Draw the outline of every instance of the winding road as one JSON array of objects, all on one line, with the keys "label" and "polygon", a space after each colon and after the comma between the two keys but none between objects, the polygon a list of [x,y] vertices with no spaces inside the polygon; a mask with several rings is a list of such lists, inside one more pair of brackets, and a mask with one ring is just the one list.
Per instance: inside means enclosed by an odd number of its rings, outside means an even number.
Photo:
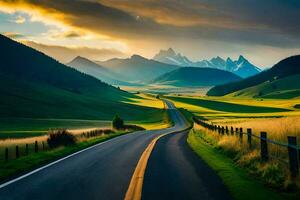
[{"label": "winding road", "polygon": [[172,103],[166,100],[170,115],[175,125],[170,128],[160,130],[140,131],[121,136],[96,145],[40,168],[32,172],[0,185],[0,200],[36,199],[43,200],[53,199],[57,200],[64,199],[92,199],[115,200],[124,199],[133,175],[141,156],[152,140],[163,134],[170,133],[159,139],[155,145],[149,159],[145,173],[143,186],[141,192],[142,199],[223,199],[230,199],[228,192],[215,172],[208,167],[188,146],[186,142],[187,131],[183,131],[189,126],[181,114]]}]

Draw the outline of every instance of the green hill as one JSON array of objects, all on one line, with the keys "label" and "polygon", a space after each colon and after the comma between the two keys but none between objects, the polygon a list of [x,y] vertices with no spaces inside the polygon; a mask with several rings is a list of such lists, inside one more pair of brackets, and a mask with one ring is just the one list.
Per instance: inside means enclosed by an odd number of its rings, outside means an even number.
[{"label": "green hill", "polygon": [[145,116],[151,117],[157,110],[139,106],[123,103],[134,96],[102,82],[94,77],[84,74],[62,64],[38,51],[0,35],[0,95],[0,119],[15,118],[55,118],[78,119],[104,119],[111,120],[113,116],[117,113],[127,120],[137,120]]},{"label": "green hill", "polygon": [[[225,95],[245,89],[251,87],[264,83],[272,82],[278,80],[288,77],[293,75],[300,74],[300,57],[299,55],[297,56],[293,56],[285,59],[281,61],[268,70],[264,71],[259,74],[234,83],[225,84],[223,85],[217,86],[208,91],[207,95],[212,96],[221,96]],[[294,87],[292,83],[288,81],[284,88],[285,91],[289,90],[290,87],[291,91]],[[281,85],[283,84],[282,82]],[[279,91],[278,89],[277,92]]]},{"label": "green hill", "polygon": [[263,98],[288,99],[298,97],[300,96],[300,74],[296,74],[298,75],[294,75],[279,79],[272,81],[268,81],[260,84],[256,86],[251,87],[232,93],[228,95],[230,96],[237,96],[246,97]]},{"label": "green hill", "polygon": [[171,85],[181,87],[190,87],[207,86],[211,86],[218,85],[230,82],[241,80],[241,78],[234,74],[230,72],[222,70],[210,68],[188,67],[183,67],[178,69],[177,69],[170,72],[162,75],[152,81],[152,83],[163,85]]}]

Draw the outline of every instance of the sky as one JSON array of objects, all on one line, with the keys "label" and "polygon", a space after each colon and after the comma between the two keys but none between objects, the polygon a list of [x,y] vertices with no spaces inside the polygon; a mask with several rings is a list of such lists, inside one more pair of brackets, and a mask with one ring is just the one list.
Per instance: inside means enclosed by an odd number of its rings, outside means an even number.
[{"label": "sky", "polygon": [[255,64],[263,68],[271,66],[286,57],[293,55],[300,54],[300,0],[243,0],[239,1],[233,0],[0,0],[0,33],[45,52],[63,62],[67,62],[76,56],[82,56],[95,60],[104,60],[116,57],[128,57],[133,54],[138,54],[151,59],[160,49],[166,49],[170,47],[195,61],[220,56],[224,58],[230,57],[235,58],[242,54]]}]

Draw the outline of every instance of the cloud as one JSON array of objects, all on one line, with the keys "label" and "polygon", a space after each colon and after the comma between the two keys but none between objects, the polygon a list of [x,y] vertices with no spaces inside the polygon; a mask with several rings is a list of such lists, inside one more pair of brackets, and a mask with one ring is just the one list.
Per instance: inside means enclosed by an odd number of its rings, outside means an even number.
[{"label": "cloud", "polygon": [[201,54],[200,49],[204,51],[219,52],[229,49],[234,49],[237,55],[240,51],[237,47],[241,46],[253,49],[258,46],[262,49],[270,47],[286,49],[288,53],[300,48],[300,25],[298,21],[300,17],[300,0],[288,0],[284,1],[276,0],[255,1],[251,0],[238,1],[234,0],[140,0],[55,0],[48,1],[26,0],[0,0],[0,10],[12,13],[19,11],[28,13],[31,21],[40,21],[46,24],[59,26],[63,33],[52,34],[49,39],[80,38],[93,34],[111,41],[117,41],[128,45],[131,52],[149,55],[160,48],[170,46],[181,46],[184,51],[193,54]]},{"label": "cloud", "polygon": [[19,16],[15,19],[15,23],[19,24],[23,24],[26,20],[24,17],[20,16]]},{"label": "cloud", "polygon": [[27,37],[19,33],[11,32],[2,32],[4,33],[0,33],[12,39],[20,39],[25,38]]},{"label": "cloud", "polygon": [[[287,46],[292,45],[300,46],[298,34],[300,34],[300,25],[297,21],[300,17],[299,7],[299,2],[294,0],[286,1],[272,0],[256,2],[249,0],[245,0],[241,2],[237,2],[233,0],[215,0],[211,1],[197,0],[166,0],[162,1],[150,0],[75,0],[71,2],[67,0],[35,1],[33,0],[4,0],[1,5],[9,8],[6,9],[22,9],[32,14],[34,19],[48,21],[55,21],[60,24],[74,29],[90,31],[104,36],[122,40],[164,40],[165,38],[182,39],[203,39],[218,40],[232,42],[240,42],[252,44],[262,44],[272,46]],[[76,36],[72,34],[69,36]]]},{"label": "cloud", "polygon": [[66,63],[70,61],[77,56],[80,56],[85,57],[92,60],[105,60],[116,57],[124,57],[128,56],[124,53],[115,49],[101,49],[85,47],[70,47],[54,45],[49,45],[38,43],[31,41],[21,41],[25,44],[46,54],[58,60],[63,63]]}]

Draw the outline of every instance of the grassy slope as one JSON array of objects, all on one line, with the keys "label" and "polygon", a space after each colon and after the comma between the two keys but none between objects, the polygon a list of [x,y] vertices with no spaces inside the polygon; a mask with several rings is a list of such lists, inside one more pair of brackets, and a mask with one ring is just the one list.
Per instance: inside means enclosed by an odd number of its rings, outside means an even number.
[{"label": "grassy slope", "polygon": [[300,96],[300,76],[299,74],[297,75],[289,76],[284,78],[272,81],[272,82],[268,81],[260,84],[256,86],[250,87],[233,93],[226,96],[230,96],[247,97],[263,98],[280,99],[288,99],[298,97]]},{"label": "grassy slope", "polygon": [[241,169],[236,166],[233,161],[224,155],[220,154],[218,151],[208,144],[203,141],[197,133],[191,131],[188,138],[188,142],[191,147],[204,161],[216,171],[223,181],[225,185],[229,188],[229,190],[233,197],[238,200],[250,200],[254,199],[258,200],[271,199],[275,200],[278,199],[283,199],[268,189],[264,188],[262,184],[252,179]]},{"label": "grassy slope", "polygon": [[[103,93],[101,90],[85,91],[79,94],[55,88],[48,85],[38,84],[34,84],[20,81],[16,82],[7,78],[0,78],[0,85],[1,96],[0,101],[0,138],[12,137],[33,136],[42,135],[50,128],[75,128],[102,127],[103,121],[110,121],[116,113],[127,121],[143,121],[151,123],[155,123],[162,122],[164,113],[162,107],[150,105],[146,103],[142,102],[143,98],[141,97],[117,90],[106,90]],[[20,131],[35,131],[33,132],[20,133]],[[133,103],[136,101],[141,101],[140,103]],[[156,103],[160,105],[160,100]]]}]

